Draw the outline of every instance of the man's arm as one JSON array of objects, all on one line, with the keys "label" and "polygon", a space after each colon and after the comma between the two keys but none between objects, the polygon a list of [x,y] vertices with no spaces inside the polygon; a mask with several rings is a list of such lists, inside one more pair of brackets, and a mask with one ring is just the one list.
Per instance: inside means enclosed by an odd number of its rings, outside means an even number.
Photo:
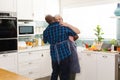
[{"label": "man's arm", "polygon": [[43,39],[42,39],[44,43],[47,43],[47,39],[45,31],[43,33]]}]

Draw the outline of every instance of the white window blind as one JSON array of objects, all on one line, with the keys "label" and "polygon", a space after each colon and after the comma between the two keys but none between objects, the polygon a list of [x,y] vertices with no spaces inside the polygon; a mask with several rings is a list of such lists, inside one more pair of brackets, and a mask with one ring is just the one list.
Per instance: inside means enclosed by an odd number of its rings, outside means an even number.
[{"label": "white window blind", "polygon": [[80,38],[90,39],[94,39],[97,37],[93,34],[95,33],[94,30],[98,24],[99,25],[100,25],[104,33],[103,37],[106,39],[111,39],[116,38],[116,19],[114,18],[109,18],[114,15],[114,10],[116,9],[117,5],[118,4],[112,3],[110,4],[103,4],[91,6],[81,7],[71,8],[67,8],[63,9],[63,15],[64,21],[69,23],[79,28],[81,33],[80,32],[80,36],[79,34]]}]

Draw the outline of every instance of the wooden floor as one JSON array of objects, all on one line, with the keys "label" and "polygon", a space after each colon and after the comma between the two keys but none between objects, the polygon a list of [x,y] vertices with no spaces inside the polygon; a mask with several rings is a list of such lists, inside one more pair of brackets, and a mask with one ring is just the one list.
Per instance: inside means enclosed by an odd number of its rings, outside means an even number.
[{"label": "wooden floor", "polygon": [[48,77],[36,79],[37,80],[50,80],[50,79],[49,75]]}]

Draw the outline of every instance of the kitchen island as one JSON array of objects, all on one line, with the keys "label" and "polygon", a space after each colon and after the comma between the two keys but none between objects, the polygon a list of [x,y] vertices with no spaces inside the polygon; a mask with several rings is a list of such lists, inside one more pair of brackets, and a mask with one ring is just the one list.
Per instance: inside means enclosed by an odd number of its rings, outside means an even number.
[{"label": "kitchen island", "polygon": [[31,79],[17,74],[4,69],[1,69],[0,67],[0,80],[33,80]]}]

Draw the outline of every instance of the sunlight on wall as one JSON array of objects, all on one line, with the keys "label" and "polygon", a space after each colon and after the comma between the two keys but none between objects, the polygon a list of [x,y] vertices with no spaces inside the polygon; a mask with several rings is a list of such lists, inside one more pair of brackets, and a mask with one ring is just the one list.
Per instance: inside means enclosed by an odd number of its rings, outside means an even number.
[{"label": "sunlight on wall", "polygon": [[104,33],[104,38],[107,39],[111,39],[115,38],[116,40],[116,19],[114,18],[109,18],[114,15],[114,11],[116,8],[116,4],[114,3],[115,4],[111,4],[97,5],[91,6],[81,7],[71,8],[67,8],[63,9],[63,15],[64,21],[69,23],[79,28],[81,32],[80,36],[79,34],[80,38],[87,39],[93,39],[93,38],[95,39],[96,38],[94,34],[94,30],[98,24],[99,25],[100,25]]}]

